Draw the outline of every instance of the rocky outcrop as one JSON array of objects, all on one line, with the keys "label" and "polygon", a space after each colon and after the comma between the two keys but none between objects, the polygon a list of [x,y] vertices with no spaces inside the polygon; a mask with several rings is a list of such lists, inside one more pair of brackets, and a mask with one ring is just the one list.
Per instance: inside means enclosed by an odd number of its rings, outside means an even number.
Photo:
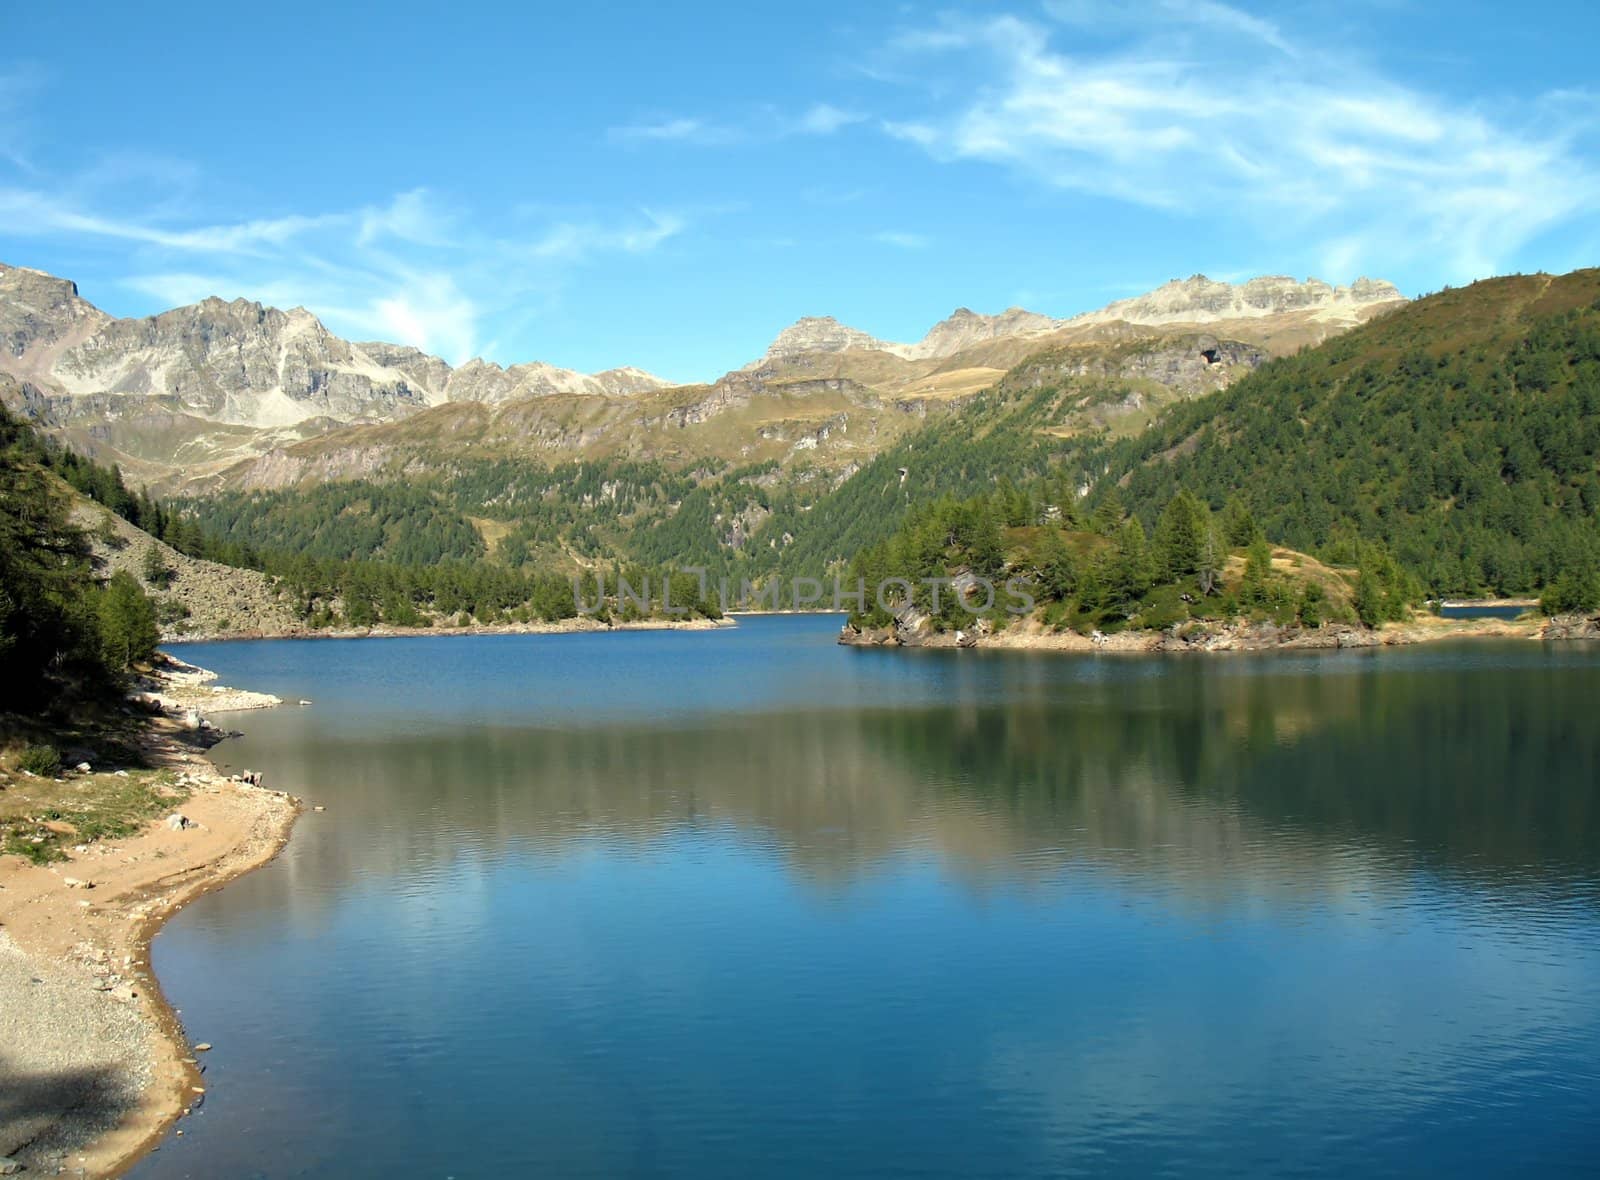
[{"label": "rocky outcrop", "polygon": [[970,630],[934,631],[926,617],[914,611],[900,612],[889,626],[868,629],[849,622],[841,630],[837,643],[847,646],[934,647],[962,649],[980,647],[1078,652],[1164,653],[1168,654],[1286,649],[1319,650],[1378,647],[1416,642],[1419,637],[1403,631],[1382,631],[1336,623],[1313,628],[1240,620],[1232,622],[1192,622],[1161,631],[1133,629],[1107,634],[1096,631],[1086,635],[1071,631],[1048,631],[1027,620],[996,631],[982,618]]},{"label": "rocky outcrop", "polygon": [[[254,570],[239,569],[189,557],[162,543],[101,506],[77,496],[72,520],[87,532],[98,569],[104,575],[124,569],[138,579],[156,602],[164,640],[243,634],[279,635],[299,630],[300,622],[287,600],[278,594],[266,576]],[[167,574],[153,580],[148,576],[154,564],[159,564]],[[150,550],[157,551],[158,563],[151,562]]]},{"label": "rocky outcrop", "polygon": [[1048,316],[1014,307],[991,317],[961,307],[930,330],[920,342],[905,349],[906,355],[919,359],[949,357],[966,350],[997,339],[1042,335],[1060,327],[1060,322]]},{"label": "rocky outcrop", "polygon": [[76,284],[40,271],[0,264],[0,370],[14,364],[19,372],[24,366],[20,364],[65,342],[93,331],[108,321],[109,317],[80,297]]},{"label": "rocky outcrop", "polygon": [[272,430],[309,422],[334,425],[393,420],[427,407],[453,401],[501,402],[558,394],[629,396],[668,387],[669,382],[633,367],[618,368],[591,375],[536,362],[507,368],[479,359],[456,368],[411,346],[344,341],[304,307],[284,311],[252,301],[211,298],[150,317],[114,320],[83,300],[72,283],[37,271],[0,265],[0,370],[33,385],[58,426],[159,412],[184,414],[208,422]]},{"label": "rocky outcrop", "polygon": [[1088,378],[1103,381],[1147,380],[1188,396],[1225,387],[1240,368],[1254,369],[1270,358],[1265,349],[1204,334],[1175,336],[1131,346],[1113,347],[1071,347],[1042,354],[1013,371],[1006,379],[1008,387],[1040,388],[1067,380]]},{"label": "rocky outcrop", "polygon": [[511,366],[507,368],[479,359],[475,359],[450,372],[442,388],[442,400],[457,402],[466,401],[493,404],[546,396],[573,394],[597,396],[631,396],[668,387],[670,383],[636,368],[626,367],[589,375],[538,362]]},{"label": "rocky outcrop", "polygon": [[859,330],[843,324],[831,316],[804,317],[780,332],[761,358],[744,367],[746,371],[759,369],[768,364],[810,354],[826,354],[850,351],[881,351],[901,354],[906,346],[888,343]]},{"label": "rocky outcrop", "polygon": [[1033,339],[1100,324],[1124,323],[1132,325],[1203,324],[1301,313],[1351,326],[1383,306],[1403,302],[1405,297],[1390,282],[1361,278],[1347,287],[1336,287],[1313,277],[1301,282],[1285,276],[1265,276],[1234,285],[1198,275],[1186,280],[1174,280],[1145,295],[1115,302],[1102,309],[1061,320],[1015,307],[991,317],[960,307],[913,345],[887,341],[828,317],[804,317],[781,332],[761,358],[744,367],[749,372],[809,357],[855,352],[878,352],[904,360],[921,361],[951,358],[999,341]]},{"label": "rocky outcrop", "polygon": [[1075,317],[1069,323],[1084,324],[1121,321],[1133,324],[1201,323],[1262,317],[1293,312],[1315,312],[1318,316],[1356,322],[1378,305],[1404,302],[1404,297],[1391,282],[1361,278],[1347,287],[1337,287],[1311,277],[1301,283],[1287,276],[1266,276],[1235,284],[1211,280],[1202,274],[1183,280],[1174,280],[1145,295],[1115,302],[1100,310]]},{"label": "rocky outcrop", "polygon": [[1541,637],[1546,640],[1600,640],[1600,615],[1567,614],[1553,617],[1546,623],[1541,633]]},{"label": "rocky outcrop", "polygon": [[319,416],[339,421],[388,419],[429,405],[429,392],[328,331],[315,316],[300,307],[287,312],[240,299],[228,303],[214,298],[150,318],[110,321],[61,354],[43,377],[73,396],[125,395],[167,397],[185,412],[216,422],[267,428],[281,427]]}]

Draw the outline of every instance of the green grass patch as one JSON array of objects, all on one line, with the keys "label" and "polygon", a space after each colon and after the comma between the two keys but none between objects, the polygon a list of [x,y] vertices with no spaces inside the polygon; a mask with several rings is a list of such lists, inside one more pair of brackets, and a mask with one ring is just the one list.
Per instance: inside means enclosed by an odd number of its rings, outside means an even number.
[{"label": "green grass patch", "polygon": [[172,771],[130,770],[125,775],[112,773],[74,775],[62,780],[22,777],[9,779],[5,790],[0,793],[0,852],[22,856],[36,865],[68,860],[68,850],[76,845],[127,838],[142,831],[149,821],[169,812],[189,796],[188,789],[178,785]]}]

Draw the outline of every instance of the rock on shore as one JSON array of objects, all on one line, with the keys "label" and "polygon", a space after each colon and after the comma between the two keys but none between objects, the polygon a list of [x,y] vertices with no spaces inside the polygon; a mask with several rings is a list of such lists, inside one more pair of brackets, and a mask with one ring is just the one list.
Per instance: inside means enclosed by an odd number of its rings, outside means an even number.
[{"label": "rock on shore", "polygon": [[[33,1174],[108,1175],[124,1167],[192,1104],[199,1079],[174,1013],[163,1003],[148,966],[148,940],[158,923],[191,898],[271,859],[284,842],[299,805],[284,793],[219,775],[199,751],[219,732],[207,722],[188,728],[169,704],[142,735],[142,755],[183,810],[173,815],[152,818],[134,835],[77,844],[66,864],[31,863],[18,856],[0,855],[0,1156],[13,1159]],[[210,709],[223,694],[210,692],[209,674],[175,661],[178,683],[159,682],[154,696],[202,692]],[[128,770],[79,768],[74,785],[84,792],[120,789]]]},{"label": "rock on shore", "polygon": [[1569,614],[1552,617],[1545,625],[1542,632],[1542,637],[1547,640],[1591,640],[1600,639],[1600,615]]}]

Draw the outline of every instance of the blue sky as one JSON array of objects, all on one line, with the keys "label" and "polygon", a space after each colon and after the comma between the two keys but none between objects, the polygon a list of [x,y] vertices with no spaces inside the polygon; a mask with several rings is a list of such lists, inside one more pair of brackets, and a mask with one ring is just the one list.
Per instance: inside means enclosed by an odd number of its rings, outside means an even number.
[{"label": "blue sky", "polygon": [[1207,0],[1144,4],[1073,0],[1007,6],[547,4],[232,7],[212,3],[13,5],[0,17],[0,259],[76,278],[85,296],[115,315],[147,314],[210,294],[308,306],[344,335],[411,342],[451,359],[540,360],[586,370],[632,363],[678,380],[708,379],[757,355],[777,331],[803,314],[829,314],[887,339],[914,339],[959,304],[990,313],[1014,304],[1064,316],[1198,272],[1235,280],[1259,273],[1390,278],[1411,295],[1495,273],[1600,264],[1600,5],[1363,1],[1246,7]]}]

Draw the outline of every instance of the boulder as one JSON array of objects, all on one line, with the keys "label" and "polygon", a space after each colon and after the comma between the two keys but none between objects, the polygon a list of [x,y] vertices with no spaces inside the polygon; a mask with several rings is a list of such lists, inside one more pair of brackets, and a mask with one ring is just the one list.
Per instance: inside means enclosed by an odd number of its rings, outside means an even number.
[{"label": "boulder", "polygon": [[1580,613],[1554,616],[1547,622],[1542,632],[1542,638],[1546,640],[1567,640],[1600,639],[1600,616],[1589,617]]}]

